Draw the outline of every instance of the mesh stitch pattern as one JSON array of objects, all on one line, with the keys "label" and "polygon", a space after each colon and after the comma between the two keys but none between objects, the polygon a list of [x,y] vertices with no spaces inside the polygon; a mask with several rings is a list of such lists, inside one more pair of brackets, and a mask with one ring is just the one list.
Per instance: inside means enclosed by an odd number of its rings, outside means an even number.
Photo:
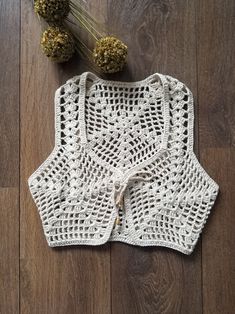
[{"label": "mesh stitch pattern", "polygon": [[28,179],[29,188],[38,209],[48,246],[62,246],[76,244],[99,245],[109,241],[119,241],[134,245],[145,246],[165,246],[179,251],[185,254],[191,254],[197,242],[218,194],[219,186],[207,173],[199,162],[193,150],[193,129],[194,125],[193,96],[191,91],[184,83],[169,75],[155,73],[140,81],[134,82],[120,82],[101,79],[92,72],[85,72],[80,75],[72,77],[55,91],[55,147],[48,157]]}]

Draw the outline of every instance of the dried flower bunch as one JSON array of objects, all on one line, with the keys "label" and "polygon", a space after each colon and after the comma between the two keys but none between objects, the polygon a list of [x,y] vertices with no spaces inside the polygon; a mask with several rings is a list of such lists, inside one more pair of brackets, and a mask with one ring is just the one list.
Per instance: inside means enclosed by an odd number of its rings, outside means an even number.
[{"label": "dried flower bunch", "polygon": [[68,16],[70,9],[69,1],[67,0],[49,0],[51,1],[43,0],[36,0],[34,6],[35,12],[45,19],[48,22],[59,22],[61,21]]},{"label": "dried flower bunch", "polygon": [[97,65],[102,69],[104,73],[113,73],[121,71],[125,63],[127,54],[127,46],[118,39],[116,38],[111,36],[107,36],[107,37],[102,38],[97,41],[93,53],[94,60]]},{"label": "dried flower bunch", "polygon": [[41,44],[43,52],[53,61],[59,62],[63,62],[67,61],[71,58],[75,51],[75,47],[74,40],[73,36],[65,29],[61,27],[54,26],[50,26],[48,29],[43,32],[41,39]]},{"label": "dried flower bunch", "polygon": [[[104,73],[113,73],[121,71],[126,63],[128,48],[122,41],[114,36],[108,36],[101,32],[99,29],[100,24],[89,14],[80,0],[34,0],[34,11],[50,25],[48,27],[43,33],[41,37],[41,46],[43,51],[47,57],[56,62],[66,62],[72,57],[75,51],[79,53],[81,57],[86,57],[96,65]],[[82,28],[92,36],[95,41],[93,50],[90,50],[84,42],[80,39],[75,30],[70,28],[67,22],[74,24],[74,22],[70,19],[70,15],[76,21],[75,25],[79,28]]]}]

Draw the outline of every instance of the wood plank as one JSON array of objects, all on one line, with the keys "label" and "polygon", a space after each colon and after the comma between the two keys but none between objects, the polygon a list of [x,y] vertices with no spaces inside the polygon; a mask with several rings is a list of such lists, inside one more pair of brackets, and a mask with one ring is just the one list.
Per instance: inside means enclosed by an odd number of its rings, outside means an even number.
[{"label": "wood plank", "polygon": [[[143,79],[151,73],[158,72],[171,75],[186,83],[193,93],[195,101],[195,150],[197,150],[197,79],[196,56],[195,1],[152,1],[109,1],[108,19],[109,33],[118,35],[129,47],[128,66],[120,76],[113,75],[114,78],[126,80],[136,80]],[[112,275],[112,313],[129,313],[202,313],[201,284],[201,246],[199,241],[195,251],[189,257],[172,250],[156,247],[148,247],[144,248],[127,245],[113,242],[111,253]]]},{"label": "wood plank", "polygon": [[235,158],[235,153],[234,148],[204,148],[202,154],[203,164],[207,165],[207,168],[220,185],[220,194],[207,225],[202,236],[203,240],[202,250],[203,266],[203,295],[204,313],[224,313],[233,314],[235,306],[235,264],[234,266],[235,254],[234,250],[235,242],[234,230],[235,218],[234,212],[235,194],[235,172],[234,168]]},{"label": "wood plank", "polygon": [[9,314],[15,313],[19,313],[19,238],[18,240],[19,232],[19,206],[18,197],[19,193],[18,188],[0,188],[0,260],[0,313]]},{"label": "wood plank", "polygon": [[19,59],[20,21],[19,16],[20,0],[12,1],[1,1],[0,6],[0,29],[1,47],[0,52],[1,64],[0,87],[0,110],[1,114],[0,125],[0,154],[1,158],[0,163],[0,246],[0,313],[8,314],[13,313],[19,313],[19,200],[19,105]]},{"label": "wood plank", "polygon": [[19,23],[19,12],[20,0],[16,0],[12,1],[0,1],[0,36],[2,45],[0,50],[1,64],[0,87],[1,85],[0,102],[0,107],[1,117],[5,117],[0,120],[0,131],[1,135],[0,142],[0,148],[1,160],[5,162],[0,162],[0,187],[17,187],[19,179],[19,32],[20,28]]},{"label": "wood plank", "polygon": [[234,44],[235,40],[235,1],[198,1],[198,75],[199,79],[198,84],[199,95],[200,147],[202,162],[210,174],[220,186],[220,194],[204,232],[202,236],[203,240],[202,250],[203,270],[203,295],[204,313],[234,313],[235,303],[235,253],[234,249],[235,243],[234,225],[235,221],[234,207],[235,197],[235,173],[234,169],[235,157],[234,139],[235,129],[235,108],[234,104],[235,64]]},{"label": "wood plank", "polygon": [[21,60],[22,64],[21,79],[21,138],[21,227],[20,231],[21,237],[20,267],[21,271],[21,314],[41,313],[60,314],[69,313],[110,313],[110,254],[109,245],[98,247],[89,247],[81,246],[53,248],[48,247],[43,232],[38,212],[29,192],[27,181],[30,174],[42,163],[52,150],[54,146],[54,94],[57,87],[75,74],[80,74],[84,69],[82,63],[78,57],[74,57],[73,61],[60,66],[51,63],[41,52],[39,47],[40,25],[27,0],[23,0],[21,13],[22,27],[22,43]]}]

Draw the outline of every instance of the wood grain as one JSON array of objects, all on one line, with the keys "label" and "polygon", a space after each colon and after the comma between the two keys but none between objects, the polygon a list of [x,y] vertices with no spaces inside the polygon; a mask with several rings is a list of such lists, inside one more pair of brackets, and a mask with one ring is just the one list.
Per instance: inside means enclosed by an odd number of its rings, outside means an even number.
[{"label": "wood grain", "polygon": [[[42,25],[33,11],[31,0],[13,0],[0,3],[1,66],[0,85],[0,106],[1,112],[0,133],[0,314],[138,314],[200,314],[233,314],[235,307],[235,237],[234,233],[235,217],[234,207],[235,199],[235,111],[235,70],[235,1],[215,1],[153,0],[135,1],[107,0],[87,1],[87,7],[92,14],[105,25],[108,34],[120,37],[129,46],[128,63],[122,73],[102,76],[108,79],[131,81],[140,80],[152,73],[157,72],[171,75],[186,83],[194,94],[195,128],[195,142],[194,149],[202,165],[220,186],[220,193],[195,250],[190,257],[166,248],[154,247],[139,247],[117,242],[108,243],[98,247],[78,246],[49,248],[45,240],[39,215],[28,189],[27,179],[49,155],[54,146],[54,94],[57,87],[73,76],[92,69],[76,55],[69,63],[61,65],[52,64],[41,52],[39,42]],[[93,42],[85,35],[91,48]]]},{"label": "wood grain", "polygon": [[18,188],[0,188],[0,258],[0,313],[6,314],[19,313],[19,243],[18,239],[19,233],[19,205],[18,198],[19,192]]},{"label": "wood grain", "polygon": [[234,46],[235,40],[235,1],[198,1],[198,73],[199,79],[198,83],[199,97],[199,116],[200,130],[199,139],[202,162],[208,172],[220,184],[220,193],[207,225],[203,233],[202,259],[203,281],[203,295],[204,313],[234,313],[235,305],[235,236],[234,232],[235,218],[234,210],[235,198],[235,172],[234,168],[235,160],[235,107],[234,103],[235,95],[235,52]]},{"label": "wood grain", "polygon": [[1,88],[0,99],[0,110],[2,119],[0,121],[0,132],[1,136],[0,143],[0,151],[1,159],[5,162],[0,162],[0,187],[18,187],[19,175],[19,83],[20,79],[19,74],[19,54],[20,32],[20,28],[19,23],[20,19],[19,10],[20,0],[15,0],[11,1],[0,1],[0,25],[1,51],[0,49],[1,63],[0,88]]},{"label": "wood grain", "polygon": [[[108,19],[109,23],[109,32],[118,35],[129,47],[129,67],[123,75],[129,79],[134,80],[142,79],[150,73],[158,72],[168,74],[177,77],[188,85],[195,95],[195,102],[197,98],[196,38],[195,11],[194,1],[187,2],[183,1],[125,1],[124,8],[121,2],[115,1],[109,1]],[[180,254],[159,247],[149,248],[132,247],[114,242],[111,250],[112,282],[112,313],[124,313],[128,314],[141,313],[202,313],[202,301],[200,292],[201,286],[201,263],[200,240],[196,250],[192,255],[186,258]],[[197,119],[197,103],[195,103],[195,114]],[[197,137],[195,143],[197,144]]]},{"label": "wood grain", "polygon": [[20,78],[19,63],[20,27],[20,0],[14,0],[10,1],[0,1],[0,35],[1,43],[0,54],[1,64],[0,87],[0,110],[1,114],[0,125],[0,313],[6,314],[19,313],[19,86]]}]

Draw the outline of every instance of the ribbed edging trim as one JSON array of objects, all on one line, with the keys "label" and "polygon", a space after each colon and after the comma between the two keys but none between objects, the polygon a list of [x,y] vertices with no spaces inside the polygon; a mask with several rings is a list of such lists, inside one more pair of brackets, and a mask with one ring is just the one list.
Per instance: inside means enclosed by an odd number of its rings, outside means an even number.
[{"label": "ribbed edging trim", "polygon": [[54,242],[52,243],[48,242],[48,245],[51,247],[67,246],[72,245],[81,245],[98,246],[103,245],[109,242],[122,242],[131,245],[145,247],[152,246],[165,247],[173,249],[182,253],[186,255],[190,255],[191,254],[193,250],[189,250],[177,244],[165,241],[158,241],[160,240],[154,241],[145,241],[143,244],[142,242],[136,243],[129,239],[120,237],[121,238],[115,239],[109,239],[108,241],[101,239],[103,240],[94,241],[94,239],[86,240],[78,240],[80,239],[72,240],[66,240]]}]

